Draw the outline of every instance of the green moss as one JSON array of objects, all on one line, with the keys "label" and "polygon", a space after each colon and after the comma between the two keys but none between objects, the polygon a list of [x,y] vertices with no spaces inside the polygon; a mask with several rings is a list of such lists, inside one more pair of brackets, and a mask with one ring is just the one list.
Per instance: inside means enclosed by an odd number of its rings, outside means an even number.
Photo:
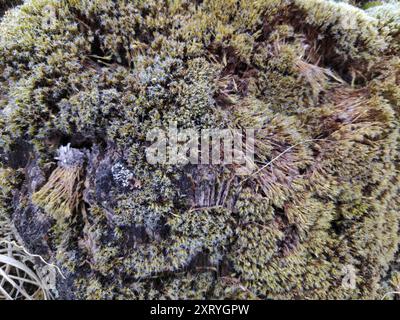
[{"label": "green moss", "polygon": [[380,6],[384,3],[381,1],[371,1],[364,4],[362,8],[365,10],[378,6]]},{"label": "green moss", "polygon": [[378,20],[381,28],[385,28],[387,33],[392,37],[392,45],[396,51],[400,46],[400,17],[399,19],[400,11],[400,3],[396,1],[393,1],[388,3],[383,3],[380,5],[373,6],[367,9],[367,13]]},{"label": "green moss", "polygon": [[0,167],[0,235],[3,235],[9,229],[8,222],[12,213],[12,206],[13,190],[18,187],[21,183],[22,178],[22,174],[20,171],[14,170],[10,168],[4,168]]},{"label": "green moss", "polygon": [[[19,192],[28,203],[54,219],[48,242],[54,250],[54,260],[70,278],[73,297],[87,299],[219,298],[348,299],[381,297],[394,281],[399,241],[398,218],[400,70],[397,21],[385,5],[364,10],[346,3],[320,0],[206,1],[198,2],[186,0],[168,1],[161,7],[159,1],[64,0],[29,0],[21,7],[6,14],[0,23],[0,152],[2,167],[0,174],[0,206],[12,216],[12,209],[23,204],[14,203],[13,193]],[[150,164],[145,160],[146,134],[154,128],[166,128],[172,123],[181,128],[255,128],[256,172],[248,177],[235,176],[232,166]],[[71,182],[70,171],[55,164],[56,150],[69,142],[87,156]],[[12,154],[17,138],[33,146],[32,159],[24,170],[14,169],[4,154]],[[33,191],[31,169],[38,164],[46,181]],[[341,285],[349,266],[355,269],[356,287],[352,289]]]}]

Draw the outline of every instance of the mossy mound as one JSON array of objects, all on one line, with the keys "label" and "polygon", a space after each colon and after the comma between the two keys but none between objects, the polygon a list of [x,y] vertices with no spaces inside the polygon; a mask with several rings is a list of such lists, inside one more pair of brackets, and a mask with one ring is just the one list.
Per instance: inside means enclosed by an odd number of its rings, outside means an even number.
[{"label": "mossy mound", "polygon": [[[93,0],[30,0],[3,15],[0,25],[0,107],[1,213],[9,218],[29,249],[61,267],[65,277],[57,280],[58,297],[88,299],[111,298],[171,298],[194,299],[214,298],[333,299],[378,298],[395,289],[399,259],[399,129],[400,91],[399,24],[346,3],[318,0],[204,0],[131,1]],[[180,128],[255,128],[257,174],[246,177],[238,176],[230,165],[151,165],[146,160],[146,135],[152,128],[167,127],[173,121]],[[79,161],[69,163],[58,160],[71,154],[78,155]]]}]

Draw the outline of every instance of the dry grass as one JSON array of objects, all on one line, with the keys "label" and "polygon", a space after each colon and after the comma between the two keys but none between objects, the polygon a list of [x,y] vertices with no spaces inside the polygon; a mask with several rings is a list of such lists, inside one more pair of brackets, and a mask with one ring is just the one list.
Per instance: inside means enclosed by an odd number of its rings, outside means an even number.
[{"label": "dry grass", "polygon": [[307,81],[311,86],[313,91],[313,95],[315,99],[317,98],[320,93],[325,90],[329,79],[331,79],[339,83],[343,83],[343,81],[330,70],[325,68],[322,68],[316,65],[308,63],[300,58],[296,61],[295,65],[298,71]]},{"label": "dry grass", "polygon": [[51,299],[52,297],[47,285],[38,275],[33,269],[34,263],[33,258],[28,255],[22,250],[14,246],[11,242],[7,242],[0,250],[0,299],[15,300],[22,300]]},{"label": "dry grass", "polygon": [[[63,276],[59,268],[46,262],[41,256],[30,254],[23,246],[19,245],[14,241],[14,237],[6,221],[0,221],[0,300],[31,300],[44,299],[46,300],[54,298],[50,290],[55,283],[55,274],[58,272]],[[38,258],[42,262],[38,264]]]}]

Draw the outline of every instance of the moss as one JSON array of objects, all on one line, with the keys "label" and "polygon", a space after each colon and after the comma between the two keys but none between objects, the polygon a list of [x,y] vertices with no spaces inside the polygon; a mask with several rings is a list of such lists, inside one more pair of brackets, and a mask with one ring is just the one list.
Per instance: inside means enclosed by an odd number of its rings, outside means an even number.
[{"label": "moss", "polygon": [[4,0],[0,5],[0,19],[3,16],[6,11],[12,8],[21,4],[22,4],[23,1],[17,0]]},{"label": "moss", "polygon": [[39,190],[32,195],[32,202],[36,205],[43,208],[47,213],[56,219],[61,220],[68,218],[77,211],[81,210],[80,206],[81,204],[82,174],[84,162],[84,154],[68,145],[60,147],[58,156],[57,158],[59,166],[52,172],[46,184]]},{"label": "moss", "polygon": [[77,186],[80,178],[80,169],[74,168],[70,170],[56,169],[52,174],[47,184],[39,191],[33,195],[32,199],[33,203],[44,208],[47,213],[54,216],[56,218],[61,219],[64,217],[69,217],[76,210],[79,205],[79,192],[76,188],[79,190],[79,186]]},{"label": "moss", "polygon": [[13,190],[18,187],[21,183],[22,177],[22,173],[16,170],[9,168],[0,168],[0,235],[4,235],[9,228],[9,220],[11,216],[12,212],[12,208]]},{"label": "moss", "polygon": [[381,28],[385,28],[388,34],[393,38],[392,42],[392,46],[394,46],[397,51],[400,45],[400,21],[399,17],[400,11],[400,5],[398,1],[393,1],[388,3],[381,3],[381,5],[377,5],[367,8],[367,13],[373,17],[379,20],[379,24]]},{"label": "moss", "polygon": [[371,1],[366,3],[361,7],[366,10],[374,7],[382,5],[384,3],[381,1]]},{"label": "moss", "polygon": [[[0,177],[0,210],[15,219],[24,210],[43,213],[53,226],[46,240],[54,260],[67,275],[67,279],[58,279],[58,287],[64,297],[88,299],[183,299],[228,298],[338,299],[379,298],[396,282],[399,236],[398,200],[400,72],[397,22],[389,4],[362,10],[342,1],[307,0],[219,1],[168,1],[161,7],[159,1],[63,0],[29,0],[23,5],[6,13],[0,23],[0,158],[2,165]],[[181,128],[255,129],[255,171],[249,176],[235,176],[234,165],[149,164],[146,159],[146,134],[155,128],[168,128],[172,123]],[[32,148],[29,161],[16,165],[7,160],[9,156],[18,157],[14,146],[20,139]],[[342,285],[349,269],[355,271],[356,287],[350,288]]]}]

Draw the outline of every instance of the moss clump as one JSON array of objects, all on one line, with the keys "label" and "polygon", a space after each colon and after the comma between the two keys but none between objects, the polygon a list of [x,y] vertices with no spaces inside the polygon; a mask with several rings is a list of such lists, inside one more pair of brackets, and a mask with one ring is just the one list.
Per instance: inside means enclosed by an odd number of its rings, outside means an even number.
[{"label": "moss clump", "polygon": [[386,29],[389,35],[393,38],[392,42],[392,46],[395,46],[394,51],[398,50],[400,46],[400,3],[396,1],[392,1],[388,3],[381,3],[381,5],[377,5],[367,9],[367,13],[373,17],[379,20],[381,27]]},{"label": "moss clump", "polygon": [[22,4],[23,1],[21,0],[3,0],[0,4],[0,19],[4,14],[5,12],[11,8],[12,8],[18,5]]},{"label": "moss clump", "polygon": [[22,176],[21,172],[14,170],[10,168],[0,168],[0,235],[3,235],[5,231],[10,227],[6,223],[10,218],[12,210],[12,206],[13,190],[20,185]]},{"label": "moss clump", "polygon": [[75,211],[80,210],[81,194],[82,174],[84,162],[83,160],[84,156],[79,150],[71,149],[69,145],[65,147],[61,147],[57,158],[59,161],[59,165],[51,174],[46,184],[39,190],[32,195],[32,202],[36,205],[41,207],[50,215],[59,220],[70,217]]},{"label": "moss clump", "polygon": [[[0,157],[4,173],[22,172],[21,183],[8,185],[7,180],[0,179],[1,187],[7,196],[0,204],[16,219],[24,213],[48,218],[51,228],[45,241],[54,260],[66,275],[66,279],[58,279],[57,287],[60,297],[89,299],[158,298],[202,299],[207,298],[267,298],[336,299],[379,298],[398,285],[399,205],[399,159],[400,71],[397,21],[385,5],[363,10],[348,3],[322,0],[202,1],[144,1],[28,0],[21,6],[6,13],[0,23]],[[155,128],[168,128],[171,123],[184,130],[255,128],[255,173],[240,177],[231,165],[151,164],[146,160],[146,134]],[[27,161],[8,161],[22,151]],[[17,141],[23,141],[29,150],[16,150]],[[347,286],[345,280],[351,277],[355,279],[355,286]]]}]

